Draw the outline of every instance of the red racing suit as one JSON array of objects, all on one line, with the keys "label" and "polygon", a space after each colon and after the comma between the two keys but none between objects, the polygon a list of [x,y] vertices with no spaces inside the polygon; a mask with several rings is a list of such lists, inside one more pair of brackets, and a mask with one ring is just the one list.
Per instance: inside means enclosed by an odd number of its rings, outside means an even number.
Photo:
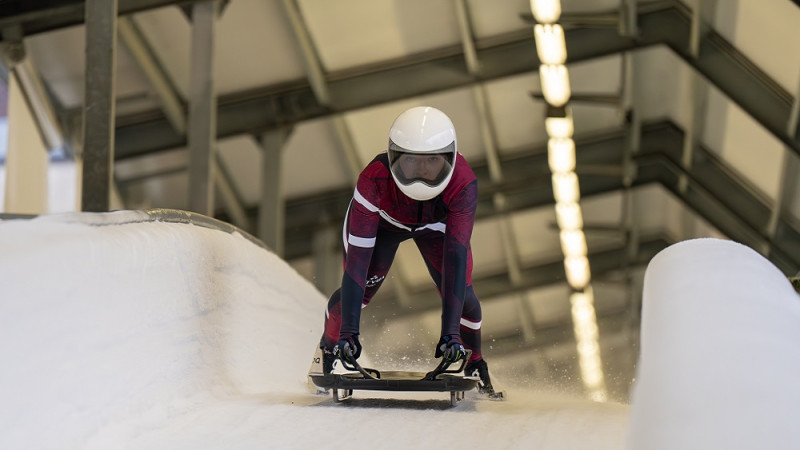
[{"label": "red racing suit", "polygon": [[419,201],[409,198],[396,185],[389,170],[387,154],[379,154],[360,174],[345,220],[343,232],[344,256],[344,271],[341,287],[330,297],[326,311],[325,331],[320,345],[331,350],[339,339],[359,334],[361,308],[367,305],[385,279],[400,243],[408,239],[414,240],[439,291],[442,301],[441,336],[449,335],[472,350],[471,360],[481,359],[480,341],[481,307],[472,287],[472,257],[470,243],[477,203],[477,178],[462,154],[457,154],[453,176],[443,192],[431,200]]}]

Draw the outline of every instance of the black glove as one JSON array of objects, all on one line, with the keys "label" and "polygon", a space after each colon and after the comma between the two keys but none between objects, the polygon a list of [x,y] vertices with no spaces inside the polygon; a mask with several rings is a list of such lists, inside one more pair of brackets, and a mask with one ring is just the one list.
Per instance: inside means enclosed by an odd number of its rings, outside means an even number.
[{"label": "black glove", "polygon": [[361,356],[362,347],[358,339],[358,334],[351,335],[340,335],[340,338],[333,350],[335,356],[343,361],[349,362],[353,362]]},{"label": "black glove", "polygon": [[436,347],[435,356],[436,358],[443,357],[445,362],[453,363],[466,357],[466,351],[461,341],[460,336],[452,335],[443,335]]}]

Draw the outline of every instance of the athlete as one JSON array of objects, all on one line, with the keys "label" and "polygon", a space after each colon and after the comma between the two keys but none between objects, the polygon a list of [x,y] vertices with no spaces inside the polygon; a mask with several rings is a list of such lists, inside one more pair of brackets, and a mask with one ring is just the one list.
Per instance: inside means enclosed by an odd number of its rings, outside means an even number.
[{"label": "athlete", "polygon": [[324,332],[320,345],[323,352],[323,369],[325,373],[331,372],[336,359],[358,358],[363,350],[358,338],[361,309],[368,304],[383,282],[401,242],[412,238],[418,247],[442,299],[441,337],[435,348],[435,357],[452,363],[466,358],[466,349],[472,350],[464,374],[480,376],[482,392],[494,393],[487,367],[481,353],[481,308],[472,286],[472,257],[470,243],[477,203],[477,179],[467,162],[457,150],[455,129],[450,119],[441,111],[432,107],[414,107],[400,114],[390,127],[388,150],[375,157],[360,174],[344,223],[344,272],[341,287],[331,295],[326,311]]}]

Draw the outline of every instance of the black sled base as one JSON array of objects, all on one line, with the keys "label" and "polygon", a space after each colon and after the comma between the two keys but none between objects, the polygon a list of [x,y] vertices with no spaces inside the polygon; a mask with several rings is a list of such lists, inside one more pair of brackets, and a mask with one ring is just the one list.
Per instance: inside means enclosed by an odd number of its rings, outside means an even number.
[{"label": "black sled base", "polygon": [[321,388],[331,390],[336,403],[351,397],[354,390],[397,391],[436,392],[449,392],[451,406],[464,398],[464,392],[477,388],[479,377],[470,377],[455,374],[463,370],[465,359],[457,370],[448,370],[450,365],[442,361],[434,371],[428,373],[405,371],[385,371],[381,372],[373,369],[363,368],[356,362],[349,363],[342,360],[345,369],[356,371],[342,374],[310,372],[309,376],[315,385]]},{"label": "black sled base", "polygon": [[442,374],[433,379],[426,379],[426,374],[422,372],[394,371],[379,372],[375,378],[366,378],[360,373],[330,374],[313,374],[309,375],[316,386],[331,390],[336,403],[351,397],[354,390],[438,392],[449,392],[451,396],[451,406],[464,398],[464,392],[477,388],[478,378],[474,377],[467,377],[450,374]]}]

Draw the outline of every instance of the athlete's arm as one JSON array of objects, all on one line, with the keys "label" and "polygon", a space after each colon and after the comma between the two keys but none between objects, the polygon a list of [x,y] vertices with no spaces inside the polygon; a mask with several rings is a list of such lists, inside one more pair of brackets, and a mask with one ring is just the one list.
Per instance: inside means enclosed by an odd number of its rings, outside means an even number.
[{"label": "athlete's arm", "polygon": [[477,181],[473,181],[464,187],[462,191],[454,197],[448,206],[443,261],[442,300],[443,304],[442,325],[442,335],[459,336],[459,326],[463,308],[467,279],[468,253],[477,205]]},{"label": "athlete's arm", "polygon": [[352,202],[348,212],[349,232],[347,236],[345,266],[342,281],[341,295],[342,309],[342,322],[340,332],[340,338],[346,338],[359,334],[361,306],[364,295],[367,273],[375,244],[378,226],[380,219],[377,206],[377,195],[374,183],[363,174],[359,178]]}]

